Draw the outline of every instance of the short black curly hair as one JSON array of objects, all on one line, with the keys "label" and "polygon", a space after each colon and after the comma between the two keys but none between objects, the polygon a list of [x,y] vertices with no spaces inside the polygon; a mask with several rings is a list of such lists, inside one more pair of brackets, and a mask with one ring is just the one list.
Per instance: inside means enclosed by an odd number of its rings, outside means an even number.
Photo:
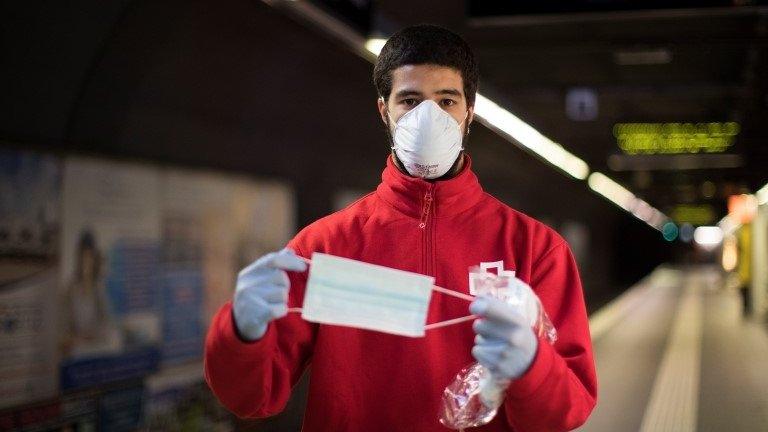
[{"label": "short black curly hair", "polygon": [[467,42],[457,34],[440,26],[425,24],[421,24],[404,28],[394,34],[389,38],[379,54],[373,73],[373,81],[379,95],[386,101],[389,97],[392,90],[392,71],[404,65],[431,64],[453,68],[460,72],[463,80],[464,91],[468,106],[474,106],[479,79],[479,69],[475,56]]}]

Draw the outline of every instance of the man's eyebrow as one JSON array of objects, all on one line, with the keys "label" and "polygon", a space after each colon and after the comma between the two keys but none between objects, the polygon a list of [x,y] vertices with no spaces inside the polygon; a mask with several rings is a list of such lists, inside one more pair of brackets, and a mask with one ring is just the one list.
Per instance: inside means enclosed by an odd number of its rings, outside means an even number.
[{"label": "man's eyebrow", "polygon": [[[412,89],[405,89],[398,91],[395,95],[396,98],[399,98],[411,96],[416,96],[421,97],[422,93],[416,90]],[[463,97],[463,93],[455,88],[448,88],[435,91],[434,94],[441,95],[451,95],[459,97]]]},{"label": "man's eyebrow", "polygon": [[435,94],[444,95],[452,95],[460,97],[463,96],[462,92],[456,89],[452,88],[447,88],[449,89],[442,89],[435,92]]},{"label": "man's eyebrow", "polygon": [[405,89],[398,91],[395,95],[396,98],[399,98],[409,96],[422,96],[422,93],[416,90],[410,89]]}]

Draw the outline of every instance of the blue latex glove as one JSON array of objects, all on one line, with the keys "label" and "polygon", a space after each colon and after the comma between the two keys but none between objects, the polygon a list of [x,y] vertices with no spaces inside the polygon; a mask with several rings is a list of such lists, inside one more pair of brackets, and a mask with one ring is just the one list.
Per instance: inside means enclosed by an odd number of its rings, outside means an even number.
[{"label": "blue latex glove", "polygon": [[496,379],[516,379],[526,372],[534,359],[538,346],[538,340],[524,316],[511,306],[500,300],[488,297],[478,297],[470,304],[470,312],[481,317],[474,322],[473,326],[476,336],[472,354],[479,363],[488,369]]},{"label": "blue latex glove", "polygon": [[269,322],[287,314],[287,302],[290,283],[286,270],[301,272],[306,270],[307,264],[297,256],[291,249],[286,248],[280,251],[267,254],[239,272],[233,303],[233,311],[235,323],[240,336],[247,341],[254,341],[260,339],[266,332]]}]

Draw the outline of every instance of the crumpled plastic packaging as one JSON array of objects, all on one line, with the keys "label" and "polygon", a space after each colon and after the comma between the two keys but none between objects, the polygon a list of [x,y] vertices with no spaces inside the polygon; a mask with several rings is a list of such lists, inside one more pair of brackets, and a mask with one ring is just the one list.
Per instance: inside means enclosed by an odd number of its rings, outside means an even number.
[{"label": "crumpled plastic packaging", "polygon": [[[442,398],[442,409],[439,421],[447,427],[458,430],[484,425],[494,418],[503,401],[504,392],[511,380],[496,378],[489,370],[478,363],[473,363],[460,371],[452,383],[445,388]],[[530,322],[534,333],[553,345],[557,338],[557,332],[543,308],[539,299],[529,286],[517,278],[485,272],[478,267],[471,267],[470,272],[470,282],[478,296],[485,295],[500,299],[517,308]]]}]

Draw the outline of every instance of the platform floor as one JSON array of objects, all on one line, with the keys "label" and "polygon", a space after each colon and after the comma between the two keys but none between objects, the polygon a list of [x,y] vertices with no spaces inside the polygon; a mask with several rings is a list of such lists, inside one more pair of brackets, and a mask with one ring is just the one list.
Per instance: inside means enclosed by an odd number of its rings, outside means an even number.
[{"label": "platform floor", "polygon": [[577,430],[584,432],[649,431],[657,432],[720,431],[768,431],[768,324],[743,316],[741,298],[737,290],[727,287],[725,279],[714,267],[691,267],[679,268],[665,266],[658,269],[619,298],[590,317],[599,381],[599,399],[597,407],[586,425]]}]

